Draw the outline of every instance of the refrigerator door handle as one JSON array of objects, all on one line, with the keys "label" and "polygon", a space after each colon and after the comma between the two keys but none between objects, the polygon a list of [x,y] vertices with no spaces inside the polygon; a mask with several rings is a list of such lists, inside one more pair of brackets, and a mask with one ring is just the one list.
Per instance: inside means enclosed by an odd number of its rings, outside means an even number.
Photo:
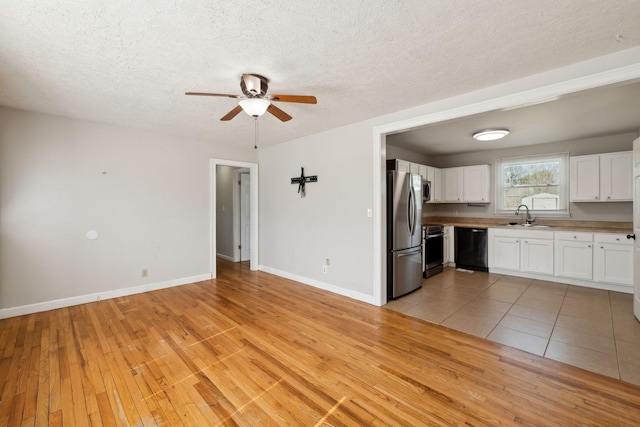
[{"label": "refrigerator door handle", "polygon": [[413,222],[415,215],[413,198],[414,200],[413,187],[410,187],[410,191],[408,192],[407,199],[407,203],[408,207],[407,212],[407,217],[408,215],[407,222],[409,235],[414,235],[414,226]]},{"label": "refrigerator door handle", "polygon": [[415,189],[411,184],[410,188],[409,197],[410,217],[410,222],[409,220],[410,227],[409,231],[412,236],[415,234],[416,224],[416,210],[417,212],[416,204]]}]

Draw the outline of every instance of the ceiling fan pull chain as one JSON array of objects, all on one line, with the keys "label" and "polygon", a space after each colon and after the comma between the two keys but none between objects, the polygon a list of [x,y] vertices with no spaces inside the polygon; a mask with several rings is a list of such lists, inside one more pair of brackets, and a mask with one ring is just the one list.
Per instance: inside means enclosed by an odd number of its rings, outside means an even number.
[{"label": "ceiling fan pull chain", "polygon": [[254,149],[257,149],[258,137],[258,117],[255,117],[254,119],[255,123],[254,130]]}]

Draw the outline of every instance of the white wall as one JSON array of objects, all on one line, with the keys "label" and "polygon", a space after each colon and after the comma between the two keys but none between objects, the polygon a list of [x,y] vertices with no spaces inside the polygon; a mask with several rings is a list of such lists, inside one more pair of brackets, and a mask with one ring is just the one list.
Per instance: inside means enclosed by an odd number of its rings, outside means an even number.
[{"label": "white wall", "polygon": [[234,246],[233,242],[234,234],[234,221],[233,190],[238,187],[234,180],[234,172],[240,168],[221,165],[216,166],[216,190],[217,194],[216,201],[216,247],[217,255],[230,260],[234,259]]},{"label": "white wall", "polygon": [[[26,306],[63,299],[68,302],[82,302],[82,295],[108,295],[128,289],[140,289],[208,276],[210,272],[210,250],[209,161],[210,157],[256,161],[253,148],[240,150],[218,141],[198,141],[2,108],[0,112],[0,205],[2,210],[0,226],[0,316],[18,314]],[[92,228],[100,233],[100,239],[90,241],[84,236]],[[53,306],[43,305],[24,309],[35,311]],[[148,278],[141,277],[141,269],[148,269]]]},{"label": "white wall", "polygon": [[[372,251],[373,221],[367,215],[367,209],[372,208],[372,192],[371,125],[360,123],[259,150],[260,178],[260,263],[263,270],[271,271],[341,293],[369,301],[372,296]],[[298,186],[291,184],[291,178],[300,176],[300,167],[304,167],[305,175],[318,175],[318,183],[306,183],[306,197],[302,199],[297,192]],[[327,274],[321,272],[326,258],[331,258]]]}]

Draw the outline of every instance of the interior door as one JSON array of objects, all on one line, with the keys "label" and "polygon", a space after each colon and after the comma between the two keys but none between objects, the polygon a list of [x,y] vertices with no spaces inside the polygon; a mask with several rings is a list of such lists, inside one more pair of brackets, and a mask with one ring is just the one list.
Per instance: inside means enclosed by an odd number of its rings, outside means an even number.
[{"label": "interior door", "polygon": [[[633,142],[633,152],[634,166],[633,170],[634,182],[633,189],[634,193],[633,208],[633,228],[634,236],[640,237],[640,137]],[[634,271],[633,275],[634,279],[634,314],[637,319],[640,320],[640,239],[636,238],[634,241],[634,248],[633,265]]]},{"label": "interior door", "polygon": [[251,241],[250,236],[251,236],[250,207],[250,174],[246,173],[240,173],[240,232],[241,236],[240,240],[241,244],[241,261],[245,261],[250,259],[251,251]]}]

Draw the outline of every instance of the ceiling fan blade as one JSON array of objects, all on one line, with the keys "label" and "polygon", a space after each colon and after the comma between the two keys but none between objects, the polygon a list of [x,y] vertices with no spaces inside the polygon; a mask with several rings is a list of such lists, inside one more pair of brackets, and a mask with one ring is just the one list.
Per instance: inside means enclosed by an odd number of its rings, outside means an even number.
[{"label": "ceiling fan blade", "polygon": [[205,96],[222,97],[237,98],[241,97],[239,95],[225,94],[212,93],[198,92],[186,92],[185,95]]},{"label": "ceiling fan blade", "polygon": [[224,121],[228,121],[232,119],[242,111],[242,107],[238,105],[219,120]]},{"label": "ceiling fan blade", "polygon": [[271,104],[267,109],[267,111],[279,119],[284,122],[288,121],[292,119],[292,116],[291,116],[282,110],[275,106],[275,105]]},{"label": "ceiling fan blade", "polygon": [[270,95],[269,98],[273,101],[298,103],[315,104],[318,102],[315,96],[293,95]]}]

